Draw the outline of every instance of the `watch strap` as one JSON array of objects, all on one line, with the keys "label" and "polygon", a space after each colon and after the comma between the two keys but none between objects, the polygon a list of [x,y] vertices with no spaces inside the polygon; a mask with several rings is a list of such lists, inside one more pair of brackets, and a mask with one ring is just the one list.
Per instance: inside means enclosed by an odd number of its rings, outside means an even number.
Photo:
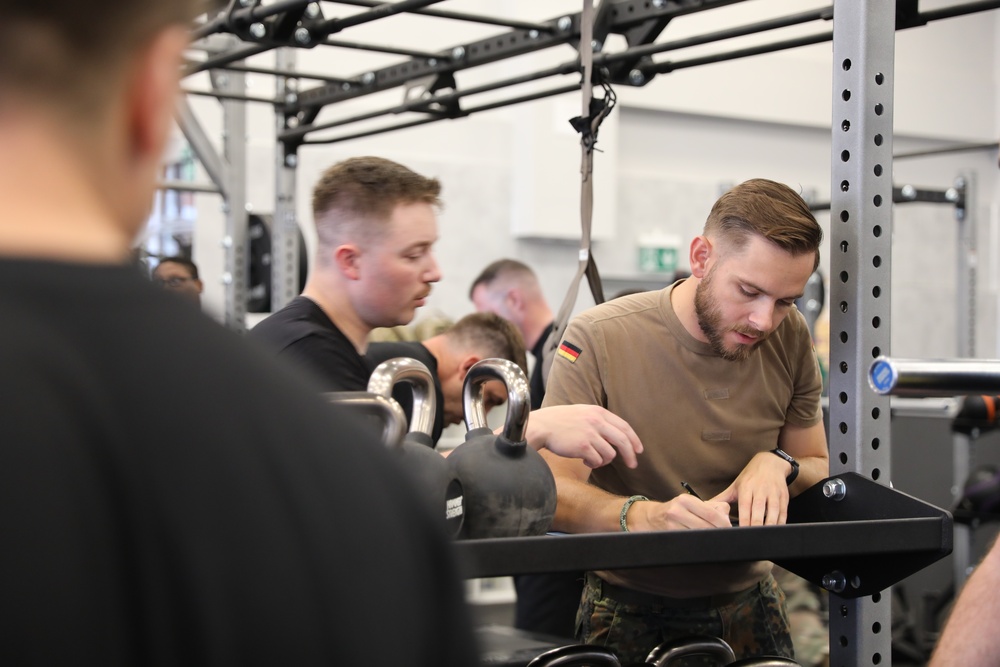
[{"label": "watch strap", "polygon": [[791,485],[796,478],[799,472],[799,464],[794,458],[781,449],[776,447],[771,452],[786,461],[791,465],[791,471],[786,478],[786,484]]}]

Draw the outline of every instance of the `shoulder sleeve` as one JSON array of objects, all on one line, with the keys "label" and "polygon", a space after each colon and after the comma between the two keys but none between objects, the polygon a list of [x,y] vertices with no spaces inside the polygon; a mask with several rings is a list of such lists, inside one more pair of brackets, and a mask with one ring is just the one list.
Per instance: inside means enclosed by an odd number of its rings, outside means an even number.
[{"label": "shoulder sleeve", "polygon": [[603,370],[606,358],[602,336],[594,323],[588,319],[578,317],[570,323],[559,346],[556,351],[549,374],[543,407],[572,404],[592,404],[606,407],[607,401],[603,380]]},{"label": "shoulder sleeve", "polygon": [[796,426],[805,427],[811,426],[822,420],[822,411],[820,401],[822,390],[822,377],[819,367],[819,363],[809,330],[802,315],[796,309],[789,317],[793,324],[792,330],[793,334],[788,342],[793,369],[794,391],[786,416],[786,421]]},{"label": "shoulder sleeve", "polygon": [[319,383],[323,391],[363,391],[367,389],[370,373],[366,363],[355,350],[336,345],[319,336],[306,336],[283,349],[278,356],[302,371],[311,375],[314,381]]}]

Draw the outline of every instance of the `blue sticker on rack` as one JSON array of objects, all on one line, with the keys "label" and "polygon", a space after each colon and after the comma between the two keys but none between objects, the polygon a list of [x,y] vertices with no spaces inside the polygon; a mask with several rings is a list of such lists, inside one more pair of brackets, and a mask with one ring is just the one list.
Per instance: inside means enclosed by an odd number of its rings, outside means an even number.
[{"label": "blue sticker on rack", "polygon": [[876,392],[883,394],[891,390],[895,384],[897,379],[897,374],[894,368],[890,362],[884,359],[878,359],[872,365],[869,372],[869,380],[872,387]]}]

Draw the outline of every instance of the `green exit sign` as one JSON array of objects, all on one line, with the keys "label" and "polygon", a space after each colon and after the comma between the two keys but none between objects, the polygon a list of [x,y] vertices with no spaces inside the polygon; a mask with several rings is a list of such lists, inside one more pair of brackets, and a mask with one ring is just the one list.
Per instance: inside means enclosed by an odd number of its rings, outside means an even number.
[{"label": "green exit sign", "polygon": [[678,252],[676,247],[639,247],[639,268],[641,272],[660,273],[673,273],[676,271],[678,262]]}]

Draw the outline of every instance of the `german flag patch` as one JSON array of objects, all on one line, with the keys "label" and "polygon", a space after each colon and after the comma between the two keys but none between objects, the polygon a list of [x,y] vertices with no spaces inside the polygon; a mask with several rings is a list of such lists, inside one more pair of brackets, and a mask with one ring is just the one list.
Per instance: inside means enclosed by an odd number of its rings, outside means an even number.
[{"label": "german flag patch", "polygon": [[572,363],[575,363],[582,351],[580,348],[568,342],[564,341],[558,349],[558,354]]}]

